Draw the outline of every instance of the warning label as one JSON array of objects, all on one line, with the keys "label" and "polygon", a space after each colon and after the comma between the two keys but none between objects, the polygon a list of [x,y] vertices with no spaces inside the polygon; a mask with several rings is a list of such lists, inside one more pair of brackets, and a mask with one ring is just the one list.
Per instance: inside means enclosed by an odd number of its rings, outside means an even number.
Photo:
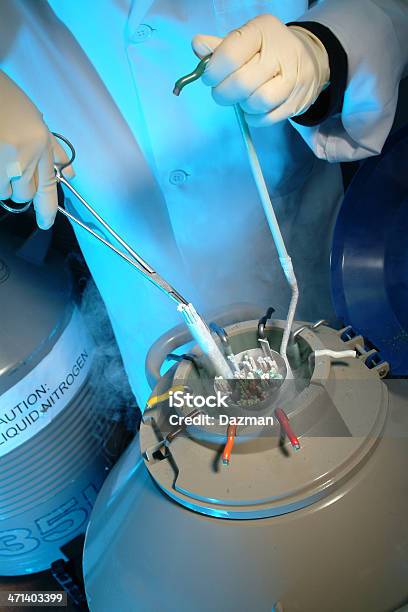
[{"label": "warning label", "polygon": [[89,372],[92,361],[93,351],[92,341],[83,323],[80,313],[76,308],[70,322],[48,355],[28,374],[15,386],[0,396],[0,457],[14,449],[48,425],[55,416],[70,402],[85,380]]}]

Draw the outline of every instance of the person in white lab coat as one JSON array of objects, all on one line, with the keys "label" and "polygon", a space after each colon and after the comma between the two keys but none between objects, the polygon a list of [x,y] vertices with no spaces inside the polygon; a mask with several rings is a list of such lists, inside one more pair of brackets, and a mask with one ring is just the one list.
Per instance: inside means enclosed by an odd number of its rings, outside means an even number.
[{"label": "person in white lab coat", "polygon": [[[325,0],[308,9],[307,1],[244,0],[142,0],[83,0],[80,4],[55,0],[13,0],[0,6],[0,53],[2,73],[0,81],[0,197],[20,202],[33,198],[40,227],[49,228],[55,215],[55,188],[51,161],[64,155],[51,139],[48,128],[68,136],[77,149],[75,186],[125,239],[203,313],[239,302],[276,306],[278,316],[285,316],[289,295],[249,168],[231,104],[240,102],[253,126],[252,132],[300,286],[299,319],[314,319],[332,315],[329,286],[329,257],[332,229],[343,191],[339,165],[326,163],[358,159],[379,153],[393,123],[399,82],[406,70],[408,21],[406,4],[400,0]],[[145,354],[156,338],[180,320],[173,304],[132,269],[81,231],[76,230],[80,245],[108,310],[132,388],[142,408],[149,392],[144,371]],[[203,83],[192,84],[179,99],[171,95],[174,81],[197,63],[189,42],[199,31],[207,34],[194,39],[194,49],[199,56],[215,50]],[[242,45],[224,45],[221,39],[237,27],[241,31],[226,40],[241,36]],[[241,80],[233,77],[254,55],[259,59]],[[72,209],[87,222],[93,221],[76,201]],[[212,85],[216,103],[212,100],[206,85]],[[275,89],[274,77],[280,80],[279,96]],[[242,27],[249,19],[257,22]],[[274,47],[277,35],[282,43]]]}]

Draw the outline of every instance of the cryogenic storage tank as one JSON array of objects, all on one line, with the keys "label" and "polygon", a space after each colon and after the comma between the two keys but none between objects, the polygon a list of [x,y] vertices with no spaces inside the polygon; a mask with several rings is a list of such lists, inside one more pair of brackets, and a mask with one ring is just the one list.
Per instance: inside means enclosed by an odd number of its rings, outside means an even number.
[{"label": "cryogenic storage tank", "polygon": [[[283,407],[301,444],[298,452],[284,439],[278,421],[271,427],[239,426],[229,467],[222,466],[221,455],[226,440],[227,428],[198,423],[184,428],[170,425],[169,414],[187,415],[193,408],[184,406],[171,408],[167,398],[146,411],[140,433],[107,480],[96,503],[86,540],[84,566],[87,593],[91,611],[180,610],[270,611],[279,605],[285,611],[331,610],[357,612],[394,610],[408,598],[407,564],[408,560],[408,492],[403,476],[408,464],[408,419],[403,417],[401,398],[390,398],[382,377],[388,371],[385,362],[370,368],[365,363],[372,353],[365,351],[363,337],[349,338],[348,331],[322,327],[302,330],[296,337],[297,352],[291,362],[294,375],[285,393],[272,398],[269,408],[262,406],[261,415],[273,415],[276,405]],[[181,386],[197,390],[201,373],[191,361],[182,361],[160,379],[151,397],[162,398],[167,389]],[[226,327],[234,353],[253,348],[257,342],[257,320]],[[271,347],[278,348],[284,323],[276,321],[265,328]],[[331,358],[328,354],[313,358],[314,352],[329,349],[335,352],[356,349],[357,357]],[[393,433],[394,418],[399,418],[398,438]]]},{"label": "cryogenic storage tank", "polygon": [[[408,291],[406,233],[406,161],[408,150],[407,127],[391,139],[381,156],[369,160],[355,178],[341,209],[335,233],[332,257],[332,285],[337,314],[350,326],[339,331],[323,325],[297,332],[290,362],[295,376],[258,411],[259,416],[275,416],[273,426],[238,426],[228,468],[221,463],[229,437],[226,425],[216,426],[197,421],[184,426],[170,424],[170,416],[191,417],[195,406],[172,406],[167,391],[173,387],[200,391],[200,373],[191,361],[184,360],[159,379],[160,361],[177,347],[168,336],[152,347],[148,370],[149,380],[155,385],[151,404],[161,399],[145,413],[139,440],[135,439],[106,481],[96,503],[87,534],[84,556],[84,575],[91,612],[180,611],[190,609],[197,611],[316,612],[391,612],[408,602],[408,489],[405,476],[408,465],[408,381],[384,379],[390,366],[394,375],[407,375],[407,301]],[[257,320],[225,327],[234,351],[248,351],[257,346]],[[296,452],[276,419],[276,407],[283,408],[300,449]],[[276,320],[265,328],[272,348],[278,349],[283,325]],[[339,351],[355,349],[357,357],[334,358],[316,351]]]},{"label": "cryogenic storage tank", "polygon": [[96,495],[106,475],[109,463],[102,452],[110,428],[103,416],[99,399],[89,385],[95,348],[73,299],[71,283],[62,258],[51,252],[43,262],[44,249],[40,246],[47,237],[39,231],[25,246],[5,235],[0,238],[0,299],[2,312],[0,338],[0,575],[9,576],[37,572],[48,569],[53,561],[65,557],[59,549],[85,530]]}]

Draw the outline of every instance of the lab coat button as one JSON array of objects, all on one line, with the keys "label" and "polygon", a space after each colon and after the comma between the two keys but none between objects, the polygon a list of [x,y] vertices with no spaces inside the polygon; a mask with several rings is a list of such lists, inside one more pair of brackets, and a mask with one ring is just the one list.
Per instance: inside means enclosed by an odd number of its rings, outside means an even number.
[{"label": "lab coat button", "polygon": [[176,170],[171,171],[169,175],[169,182],[174,185],[180,185],[184,183],[187,179],[188,175],[185,171],[180,169],[176,169]]},{"label": "lab coat button", "polygon": [[152,28],[147,24],[140,24],[133,34],[132,37],[132,42],[135,43],[141,43],[147,40],[151,36],[153,32],[153,28]]}]

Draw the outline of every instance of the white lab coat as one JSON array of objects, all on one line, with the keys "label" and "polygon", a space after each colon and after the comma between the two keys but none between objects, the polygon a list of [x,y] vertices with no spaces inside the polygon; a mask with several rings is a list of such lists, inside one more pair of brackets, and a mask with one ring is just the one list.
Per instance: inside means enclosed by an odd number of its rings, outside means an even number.
[{"label": "white lab coat", "polygon": [[[232,109],[217,107],[208,91],[200,82],[188,87],[178,99],[171,94],[174,81],[197,63],[190,49],[190,38],[197,32],[222,35],[259,13],[272,12],[286,22],[298,18],[308,7],[304,0],[281,3],[277,0],[144,0],[83,0],[69,3],[62,0],[16,0],[0,4],[0,66],[24,89],[42,111],[49,128],[67,135],[77,149],[75,186],[137,251],[204,313],[237,302],[249,302],[264,308],[272,304],[285,317],[289,296],[248,165]],[[339,165],[325,162],[362,157],[380,150],[389,127],[396,100],[395,88],[405,61],[390,33],[390,19],[376,5],[372,18],[356,25],[352,0],[328,1],[307,16],[331,27],[337,35],[352,33],[345,46],[352,60],[343,123],[338,116],[319,128],[293,128],[289,122],[252,131],[301,289],[298,318],[315,319],[332,314],[329,285],[329,259],[331,234],[342,193]],[[149,392],[144,372],[144,360],[150,345],[170,327],[180,322],[174,304],[132,269],[81,231],[76,230],[80,245],[109,312],[132,388],[142,408]],[[381,34],[384,30],[394,66],[383,85],[374,74],[389,70]],[[360,36],[368,27],[376,30],[376,46],[385,53],[369,51],[370,36]],[[93,220],[73,201],[74,211],[89,223]],[[369,0],[361,0],[363,14],[373,3]],[[389,2],[398,12],[399,3]]]}]

